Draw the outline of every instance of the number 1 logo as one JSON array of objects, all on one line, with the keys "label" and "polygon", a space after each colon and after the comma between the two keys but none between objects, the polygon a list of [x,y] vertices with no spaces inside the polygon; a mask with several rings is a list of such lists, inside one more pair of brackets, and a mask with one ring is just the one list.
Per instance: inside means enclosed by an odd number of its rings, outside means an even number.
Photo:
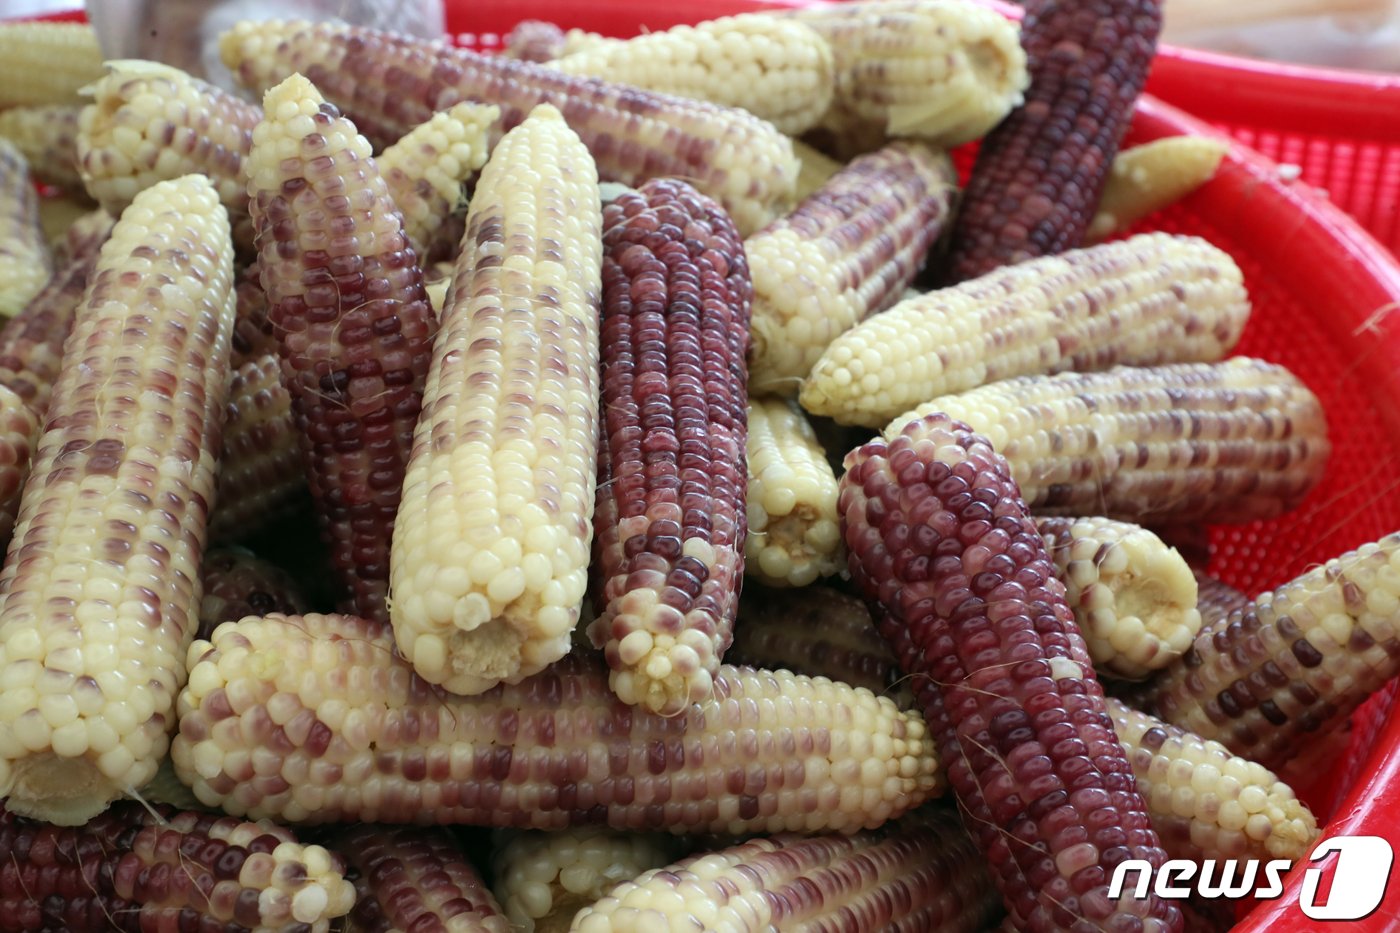
[{"label": "number 1 logo", "polygon": [[1299,901],[1302,912],[1313,920],[1359,920],[1373,912],[1381,902],[1393,863],[1393,851],[1387,839],[1376,836],[1344,836],[1325,840],[1313,850],[1310,861],[1317,862],[1335,850],[1339,855],[1326,905],[1316,904],[1318,888],[1323,874],[1322,868],[1310,868],[1305,871]]}]

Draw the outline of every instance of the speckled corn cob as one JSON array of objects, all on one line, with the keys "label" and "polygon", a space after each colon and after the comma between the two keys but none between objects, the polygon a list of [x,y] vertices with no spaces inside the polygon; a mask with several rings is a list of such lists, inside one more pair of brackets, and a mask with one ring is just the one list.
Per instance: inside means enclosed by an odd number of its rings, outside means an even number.
[{"label": "speckled corn cob", "polygon": [[1154,233],[1057,256],[1044,257],[993,271],[977,279],[906,300],[835,338],[802,384],[800,398],[805,409],[843,422],[876,427],[929,399],[1016,376],[1073,371],[1097,371],[1119,364],[1144,366],[1186,361],[1211,361],[1223,358],[1238,340],[1251,310],[1240,270],[1228,254],[1199,238]]},{"label": "speckled corn cob", "polygon": [[21,495],[42,423],[42,417],[33,409],[26,405],[21,397],[7,386],[0,384],[0,545],[8,546],[18,513]]},{"label": "speckled corn cob", "polygon": [[545,63],[561,56],[564,52],[567,40],[565,31],[555,23],[536,19],[527,19],[519,22],[506,37],[500,55],[504,57],[537,63]]},{"label": "speckled corn cob", "polygon": [[1134,770],[1139,791],[1147,802],[1153,825],[1170,857],[1197,860],[1208,858],[1305,859],[1319,833],[1315,816],[1277,776],[1260,764],[1232,754],[1226,747],[1140,712],[1111,697],[1104,701]]},{"label": "speckled corn cob", "polygon": [[1195,577],[1181,555],[1148,530],[1134,524],[1097,517],[1041,517],[1036,521],[1097,670],[1123,679],[1140,680],[1175,661],[1186,650],[1201,627]]},{"label": "speckled corn cob", "polygon": [[756,839],[716,852],[690,857],[672,866],[654,869],[619,885],[597,903],[580,911],[570,929],[582,933],[618,933],[686,929],[724,930],[738,933],[797,931],[832,933],[841,930],[982,932],[1000,914],[995,888],[970,839],[950,811],[941,810],[915,814],[880,830],[849,835],[804,836],[792,834]]},{"label": "speckled corn cob", "polygon": [[344,933],[511,933],[511,924],[452,834],[443,828],[360,825],[338,831],[329,842],[331,849],[341,854],[349,867],[356,891],[356,903],[345,922]]},{"label": "speckled corn cob", "polygon": [[898,142],[852,161],[794,210],[744,242],[754,280],[753,336],[751,375],[753,392],[792,394],[833,339],[867,317],[894,304],[922,267],[930,247],[939,236],[951,210],[957,180],[947,155],[916,142]]},{"label": "speckled corn cob", "polygon": [[281,380],[281,366],[277,356],[268,354],[243,364],[233,373],[225,410],[223,440],[214,507],[209,521],[209,537],[212,542],[232,542],[251,535],[285,512],[306,488],[307,476],[303,464],[300,435],[292,410],[290,395]]},{"label": "speckled corn cob", "polygon": [[1242,610],[1254,602],[1249,596],[1229,584],[1200,572],[1196,572],[1195,577],[1198,591],[1197,608],[1202,620],[1202,628],[1209,628],[1236,610]]},{"label": "speckled corn cob", "polygon": [[419,257],[425,257],[463,198],[463,183],[486,163],[488,151],[489,130],[500,115],[500,109],[492,105],[463,102],[433,116],[385,149],[376,160],[394,201],[404,217],[404,231]]},{"label": "speckled corn cob", "polygon": [[215,627],[226,621],[236,621],[251,615],[265,615],[270,613],[299,614],[310,608],[298,584],[284,569],[258,558],[245,548],[226,547],[209,549],[202,563],[202,580],[203,590],[197,638],[207,639]]},{"label": "speckled corn cob", "polygon": [[619,883],[632,880],[644,872],[667,865],[683,854],[687,846],[674,836],[653,833],[619,832],[597,827],[583,827],[552,832],[524,831],[513,833],[497,845],[493,859],[495,892],[516,933],[540,933],[566,929],[577,911],[593,904]]},{"label": "speckled corn cob", "polygon": [[598,389],[598,326],[601,254],[599,193],[593,159],[556,110],[545,104],[499,143],[479,178],[468,212],[466,234],[444,311],[392,543],[393,626],[399,648],[424,679],[463,695],[534,674],[567,653],[587,583],[597,465]]},{"label": "speckled corn cob", "polygon": [[840,536],[836,476],[805,414],[788,399],[750,399],[748,407],[746,571],[750,577],[773,586],[805,586],[820,576],[834,575],[845,565]]},{"label": "speckled corn cob", "polygon": [[604,665],[594,652],[575,652],[534,678],[475,697],[458,697],[426,683],[394,652],[391,636],[352,616],[271,616],[219,627],[210,643],[196,641],[173,754],[177,772],[207,805],[294,822],[364,821],[478,824],[543,829],[592,824],[635,830],[689,832],[851,831],[877,825],[923,803],[938,790],[932,748],[922,717],[898,711],[890,701],[825,679],[722,666],[712,699],[667,718],[624,704],[607,687]]},{"label": "speckled corn cob", "polygon": [[107,73],[93,86],[93,103],[83,109],[77,141],[78,165],[87,190],[108,212],[119,213],[138,192],[159,181],[191,173],[202,173],[211,180],[232,217],[246,216],[248,199],[244,166],[251,146],[253,130],[263,115],[256,106],[171,66],[143,60],[107,61]]},{"label": "speckled corn cob", "polygon": [[25,159],[10,142],[0,137],[0,319],[17,315],[43,287],[52,272],[51,258],[39,220],[37,198]]},{"label": "speckled corn cob", "polygon": [[1350,713],[1400,669],[1400,534],[1392,534],[1334,559],[1269,592],[1202,631],[1182,659],[1154,680],[1144,699],[1145,707],[1165,720],[1209,738],[1268,767],[1277,767],[1314,733],[1324,730]]},{"label": "speckled corn cob", "polygon": [[1283,367],[1252,358],[1234,358],[1220,363],[1194,363],[1008,379],[956,395],[939,397],[896,419],[884,431],[891,438],[907,424],[928,413],[945,412],[983,434],[1008,459],[1026,502],[1040,514],[1099,514],[1145,524],[1153,520],[1239,522],[1276,517],[1292,509],[1321,478],[1330,450],[1324,413],[1312,392]]},{"label": "speckled corn cob", "polygon": [[804,200],[823,186],[843,167],[844,163],[799,140],[793,140],[793,150],[800,163],[796,195],[799,200]]},{"label": "speckled corn cob", "polygon": [[1040,0],[1027,4],[1021,35],[1031,80],[1025,101],[983,140],[952,230],[951,249],[943,267],[948,285],[977,277],[996,268],[1078,247],[1094,214],[1122,136],[1149,69],[1161,23],[1161,0],[1084,0],[1072,4]]},{"label": "speckled corn cob", "polygon": [[823,37],[805,24],[759,13],[717,18],[694,25],[681,25],[566,55],[551,62],[551,67],[568,74],[601,78],[659,92],[745,110],[773,124],[784,133],[796,135],[815,125],[832,105],[835,80],[831,48]]},{"label": "speckled corn cob", "polygon": [[900,708],[913,708],[913,692],[892,651],[880,637],[868,608],[860,599],[820,584],[792,589],[769,589],[762,586],[747,585],[741,600],[734,641],[727,657],[732,663],[770,669],[785,669],[810,676],[821,676],[890,697]]},{"label": "speckled corn cob", "polygon": [[278,339],[283,384],[290,394],[307,480],[332,560],[357,614],[387,624],[390,541],[427,373],[436,323],[424,292],[421,271],[403,233],[401,218],[371,157],[369,142],[302,76],[293,76],[268,92],[263,102],[267,118],[256,127],[247,166],[250,212],[258,232],[261,279],[268,302],[268,318]]},{"label": "speckled corn cob", "polygon": [[730,643],[744,567],[746,532],[747,351],[752,287],[739,234],[721,207],[680,180],[655,179],[608,202],[602,216],[601,414],[593,553],[600,580],[589,638],[604,653],[612,670],[611,685],[621,699],[670,716],[709,697],[721,656]]},{"label": "speckled corn cob", "polygon": [[7,138],[27,161],[35,178],[43,182],[77,192],[85,190],[78,171],[76,142],[81,107],[75,104],[17,107],[0,112],[0,136]]},{"label": "speckled corn cob", "polygon": [[292,73],[302,72],[355,120],[361,131],[382,144],[394,140],[441,109],[466,99],[500,105],[502,117],[492,129],[493,140],[517,124],[539,103],[555,104],[595,156],[601,177],[634,185],[655,176],[680,176],[725,205],[744,234],[762,227],[794,196],[798,165],[787,138],[769,124],[741,110],[638,90],[629,86],[566,75],[542,65],[487,56],[388,33],[326,23],[264,21],[240,23],[220,41],[223,61],[246,86],[263,89]]},{"label": "speckled corn cob", "polygon": [[337,859],[320,846],[302,845],[286,830],[267,822],[257,823],[160,807],[150,813],[138,803],[123,801],[79,828],[65,828],[27,820],[0,808],[0,851],[6,853],[5,870],[0,872],[0,910],[9,930],[91,933],[113,930],[197,930],[201,933],[327,933],[334,918],[344,916],[353,905],[354,891]]},{"label": "speckled corn cob", "polygon": [[93,28],[85,23],[35,22],[0,22],[0,108],[78,103],[80,89],[102,74],[102,55]]},{"label": "speckled corn cob", "polygon": [[233,314],[231,244],[226,214],[206,179],[192,175],[148,189],[124,212],[104,245],[70,335],[0,581],[0,792],[14,812],[71,826],[84,822],[123,792],[148,781],[166,752],[176,693],[184,679],[184,653],[196,629],[207,504],[213,493]]},{"label": "speckled corn cob", "polygon": [[1055,571],[1005,458],[964,425],[940,413],[921,419],[890,440],[877,439],[847,455],[840,500],[852,579],[871,606],[881,633],[895,650],[929,722],[965,820],[993,872],[1012,919],[1021,930],[1093,929],[1180,930],[1181,918],[1176,906],[1155,896],[1108,898],[1108,872],[1123,858],[1140,858],[1159,866],[1165,858],[1104,705],[1101,687]]},{"label": "speckled corn cob", "polygon": [[836,85],[833,107],[822,120],[822,127],[839,135],[914,136],[948,148],[981,137],[1020,103],[1028,82],[1026,58],[1019,42],[1017,25],[996,11],[965,0],[877,0],[802,9],[788,15],[812,27],[830,43],[835,63]]},{"label": "speckled corn cob", "polygon": [[236,309],[235,325],[231,350],[231,369],[237,370],[244,365],[265,355],[277,353],[278,341],[268,314],[267,297],[261,282],[261,268],[255,260],[247,266],[238,274],[235,285]]},{"label": "speckled corn cob", "polygon": [[1145,217],[1179,200],[1209,180],[1215,173],[1229,146],[1228,141],[1199,136],[1177,136],[1163,138],[1120,151],[1114,160],[1095,214],[1085,233],[1085,243],[1093,243],[1124,232]]}]

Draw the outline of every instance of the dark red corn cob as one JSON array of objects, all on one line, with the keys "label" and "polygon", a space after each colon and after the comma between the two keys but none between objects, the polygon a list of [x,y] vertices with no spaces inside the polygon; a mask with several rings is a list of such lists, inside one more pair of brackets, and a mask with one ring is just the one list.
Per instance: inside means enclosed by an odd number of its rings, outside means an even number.
[{"label": "dark red corn cob", "polygon": [[237,621],[251,615],[262,616],[271,613],[300,614],[311,608],[299,585],[287,571],[276,565],[260,559],[244,548],[224,547],[207,550],[201,565],[203,593],[199,613],[199,626],[195,638],[206,640],[218,625],[226,621]]},{"label": "dark red corn cob", "polygon": [[230,368],[236,370],[243,365],[264,355],[277,352],[277,341],[268,313],[267,297],[260,280],[261,269],[255,260],[247,266],[238,276],[235,283],[236,317],[232,339]]},{"label": "dark red corn cob", "polygon": [[511,927],[498,903],[449,831],[441,828],[360,824],[337,833],[329,845],[347,861],[356,890],[356,905],[346,920],[345,933],[460,933],[510,933]]},{"label": "dark red corn cob", "polygon": [[1024,102],[984,139],[962,199],[945,268],[944,284],[952,284],[983,275],[998,267],[1078,247],[1093,216],[1134,105],[1146,79],[1161,26],[1161,0],[1028,0],[1021,33],[1031,80]]},{"label": "dark red corn cob", "polygon": [[8,933],[95,933],[102,931],[246,933],[251,930],[291,933],[326,933],[333,918],[344,916],[353,905],[354,891],[338,861],[321,846],[301,846],[289,832],[268,822],[252,823],[230,817],[179,811],[159,804],[148,810],[136,801],[120,801],[81,827],[60,827],[19,817],[0,807],[0,928]]},{"label": "dark red corn cob", "polygon": [[609,203],[603,211],[603,308],[601,322],[601,429],[594,550],[602,581],[589,637],[604,650],[612,670],[611,685],[621,700],[669,715],[708,698],[721,656],[730,644],[744,565],[746,514],[747,353],[752,289],[743,243],[724,209],[680,180],[655,179]]},{"label": "dark red corn cob", "polygon": [[1125,859],[1166,860],[1103,702],[1103,693],[1048,554],[1003,458],[980,436],[942,413],[912,423],[890,441],[877,439],[847,455],[840,502],[852,576],[908,674],[931,726],[968,826],[992,866],[1010,915],[1021,930],[1167,931],[1182,928],[1179,909],[1159,897],[1109,899],[1106,886],[1114,866]]}]

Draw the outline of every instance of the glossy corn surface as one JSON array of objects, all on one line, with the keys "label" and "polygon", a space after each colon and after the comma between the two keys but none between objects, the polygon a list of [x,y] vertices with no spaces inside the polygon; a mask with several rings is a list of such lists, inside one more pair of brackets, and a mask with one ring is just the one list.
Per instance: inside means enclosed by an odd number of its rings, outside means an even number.
[{"label": "glossy corn surface", "polygon": [[220,40],[223,60],[243,84],[263,90],[296,71],[308,77],[374,141],[386,144],[429,118],[433,112],[466,99],[494,103],[502,109],[492,139],[520,123],[537,105],[548,103],[559,109],[597,159],[601,177],[634,185],[657,175],[682,177],[726,206],[745,235],[764,225],[793,197],[798,165],[786,138],[773,126],[741,110],[643,91],[620,84],[566,75],[542,65],[496,57],[372,30],[322,23],[265,21],[240,23]]},{"label": "glossy corn surface", "polygon": [[1228,148],[1227,141],[1197,136],[1176,136],[1162,138],[1120,151],[1114,160],[1095,214],[1085,234],[1085,243],[1093,243],[1124,232],[1149,215],[1181,199],[1211,179],[1218,168]]},{"label": "glossy corn surface", "polygon": [[79,90],[102,74],[102,56],[93,27],[85,23],[35,22],[0,22],[0,109],[19,106],[68,105],[79,103]]},{"label": "glossy corn surface", "polygon": [[1221,359],[1237,344],[1251,310],[1240,270],[1228,254],[1199,238],[1156,233],[997,269],[977,279],[907,299],[836,337],[821,355],[802,384],[800,398],[807,410],[848,423],[876,427],[928,400],[1011,377],[1072,371],[1100,371],[1116,365],[1145,366]]},{"label": "glossy corn surface", "polygon": [[392,638],[353,616],[271,616],[221,627],[190,651],[195,666],[180,703],[181,723],[172,748],[176,769],[207,805],[294,822],[363,821],[478,824],[543,829],[592,824],[630,830],[686,832],[851,831],[880,823],[920,804],[939,790],[930,740],[922,719],[862,690],[788,673],[721,667],[712,700],[665,718],[623,703],[608,690],[605,664],[591,652],[577,651],[536,677],[474,697],[456,697],[421,680],[392,650]]},{"label": "glossy corn surface", "polygon": [[920,271],[932,243],[939,237],[951,209],[956,181],[951,162],[943,152],[913,141],[894,143],[850,162],[791,212],[744,241],[754,281],[753,335],[751,384],[754,392],[792,395],[831,341],[860,321],[892,305]]},{"label": "glossy corn surface", "polygon": [[77,139],[81,107],[76,104],[58,104],[45,106],[14,107],[0,112],[0,136],[9,140],[27,161],[35,178],[45,183],[61,187],[71,192],[81,193],[85,191],[77,166]]},{"label": "glossy corn surface", "polygon": [[18,314],[43,287],[52,272],[52,261],[39,220],[38,201],[27,163],[16,147],[5,139],[0,139],[0,318],[8,318]]},{"label": "glossy corn surface", "polygon": [[1155,521],[1241,522],[1278,516],[1295,507],[1320,480],[1331,449],[1320,401],[1299,379],[1278,365],[1251,358],[1234,358],[1218,363],[1198,363],[1013,378],[954,395],[941,396],[894,420],[884,431],[891,438],[912,421],[928,413],[945,412],[986,436],[1008,461],[1027,504],[1039,514],[1099,514],[1143,524]]},{"label": "glossy corn surface", "polygon": [[603,649],[613,673],[611,685],[622,700],[671,716],[709,696],[721,656],[729,645],[743,572],[746,529],[747,350],[752,289],[742,241],[721,206],[679,180],[659,179],[619,195],[604,207],[602,220],[601,421],[594,545],[600,580],[597,617],[587,631],[594,645]]},{"label": "glossy corn surface", "polygon": [[233,311],[232,248],[226,214],[207,180],[189,176],[148,189],[123,213],[103,247],[70,335],[0,581],[0,665],[6,681],[0,701],[0,792],[13,812],[67,824],[83,823],[125,790],[145,784],[166,752],[176,693],[184,681],[184,652],[196,629],[207,504],[213,494]]}]

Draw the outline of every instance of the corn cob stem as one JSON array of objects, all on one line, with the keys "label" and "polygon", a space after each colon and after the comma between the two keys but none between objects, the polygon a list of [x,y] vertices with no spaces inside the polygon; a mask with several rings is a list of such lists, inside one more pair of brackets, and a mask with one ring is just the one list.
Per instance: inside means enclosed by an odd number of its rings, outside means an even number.
[{"label": "corn cob stem", "polygon": [[792,394],[832,340],[867,317],[892,305],[921,269],[951,210],[956,181],[951,162],[945,154],[915,142],[898,142],[850,162],[792,212],[745,241],[754,281],[752,380],[754,392]]},{"label": "corn cob stem", "polygon": [[211,549],[205,556],[202,565],[203,594],[200,608],[197,638],[206,639],[219,624],[274,612],[295,615],[305,612],[310,607],[298,583],[282,568],[260,559],[244,548],[227,547]]},{"label": "corn cob stem", "polygon": [[75,193],[86,193],[77,166],[77,139],[81,107],[75,104],[11,108],[0,112],[0,136],[8,139],[27,161],[35,178],[42,182],[61,187]]},{"label": "corn cob stem", "polygon": [[135,802],[121,802],[76,829],[30,821],[0,808],[0,851],[6,852],[6,870],[0,873],[0,916],[6,917],[7,929],[91,933],[112,930],[197,930],[215,933],[328,933],[332,920],[345,915],[353,905],[354,891],[338,859],[319,846],[299,844],[288,831],[269,823],[250,823],[227,817],[179,811],[162,806],[150,812]]},{"label": "corn cob stem", "polygon": [[994,10],[963,0],[875,0],[871,2],[842,3],[796,10],[788,15],[813,28],[829,42],[834,56],[836,84],[833,105],[822,121],[823,128],[840,136],[917,137],[948,148],[982,137],[1020,103],[1029,79],[1016,25]]},{"label": "corn cob stem", "polygon": [[493,859],[496,894],[516,933],[545,933],[567,930],[576,913],[599,900],[616,885],[672,862],[688,848],[678,838],[661,834],[614,831],[597,827],[584,827],[553,832],[523,831],[513,833],[497,845]]},{"label": "corn cob stem", "polygon": [[1048,555],[1005,460],[982,438],[942,413],[913,422],[891,440],[877,439],[847,455],[840,502],[852,578],[873,609],[881,633],[895,650],[927,715],[965,819],[992,869],[1014,923],[1026,931],[1062,929],[1078,923],[1098,928],[1181,929],[1180,913],[1170,902],[1157,898],[1107,897],[1108,870],[1124,858],[1143,858],[1158,866],[1165,858],[1103,703],[1103,692]]},{"label": "corn cob stem", "polygon": [[31,180],[27,162],[14,145],[0,137],[0,318],[8,318],[18,314],[43,287],[52,272],[51,259],[39,219],[37,197]]},{"label": "corn cob stem", "polygon": [[311,493],[334,564],[358,614],[388,624],[389,544],[420,406],[436,326],[423,287],[421,270],[404,236],[400,216],[371,157],[369,144],[304,77],[293,76],[268,92],[247,165],[251,214],[258,232],[261,278],[268,301],[268,318],[278,339],[283,384],[290,394]]},{"label": "corn cob stem", "polygon": [[451,834],[443,828],[360,825],[337,831],[328,846],[343,857],[349,867],[357,895],[355,905],[345,922],[344,933],[388,933],[394,931],[421,933],[510,933],[511,927],[499,905]]},{"label": "corn cob stem", "polygon": [[1123,233],[1145,217],[1181,199],[1208,181],[1215,173],[1229,146],[1225,140],[1196,136],[1165,137],[1121,151],[1114,160],[1095,214],[1085,233],[1085,243],[1092,243]]},{"label": "corn cob stem", "polygon": [[21,106],[70,105],[78,103],[79,90],[102,74],[102,55],[93,28],[85,23],[37,22],[0,22],[0,109]]},{"label": "corn cob stem", "polygon": [[819,577],[836,574],[844,564],[837,509],[837,479],[806,415],[792,402],[782,399],[750,399],[748,408],[746,573],[768,585],[802,587]]},{"label": "corn cob stem", "polygon": [[1153,233],[1127,240],[1021,263],[964,283],[911,298],[837,336],[819,357],[802,385],[800,399],[807,410],[848,423],[877,427],[926,400],[1016,376],[1102,370],[1118,364],[1143,366],[1222,359],[1238,341],[1251,309],[1239,268],[1228,254],[1199,238]]},{"label": "corn cob stem", "polygon": [[263,21],[241,23],[221,39],[222,60],[249,88],[264,89],[296,71],[302,73],[354,119],[361,130],[382,144],[397,138],[439,110],[466,99],[500,105],[502,115],[492,130],[493,140],[522,121],[536,105],[548,103],[558,108],[598,160],[599,173],[608,179],[634,184],[656,176],[681,176],[725,205],[744,234],[760,228],[793,196],[798,168],[788,140],[769,124],[741,110],[647,92],[624,85],[565,75],[545,66],[494,57],[383,32],[325,23]]},{"label": "corn cob stem", "polygon": [[801,22],[755,13],[720,18],[641,35],[619,42],[604,43],[554,59],[550,66],[567,74],[602,78],[668,94],[746,110],[788,134],[797,135],[815,125],[832,105],[835,80],[831,48],[822,36]]},{"label": "corn cob stem", "polygon": [[652,870],[619,885],[597,903],[580,911],[570,929],[584,933],[600,933],[693,928],[749,933],[803,931],[815,933],[848,929],[894,931],[932,930],[975,933],[985,930],[1000,912],[994,887],[972,844],[953,814],[945,810],[915,813],[883,829],[855,834],[811,837],[788,834],[754,840]]},{"label": "corn cob stem", "polygon": [[922,719],[862,690],[785,673],[721,667],[713,699],[666,718],[623,704],[608,690],[603,662],[591,652],[576,652],[533,679],[466,699],[424,682],[393,650],[392,638],[363,620],[344,616],[271,617],[220,626],[210,642],[196,642],[173,755],[178,773],[204,802],[235,814],[253,813],[293,822],[366,821],[475,824],[550,829],[594,823],[620,829],[676,832],[845,831],[876,825],[921,803],[937,791],[933,752]]},{"label": "corn cob stem", "polygon": [[616,197],[603,210],[601,357],[603,426],[601,431],[594,545],[601,580],[595,620],[588,633],[593,644],[603,649],[613,673],[610,684],[621,699],[670,716],[709,697],[722,654],[730,643],[744,564],[746,517],[747,348],[752,287],[740,237],[721,207],[679,180],[658,179]]},{"label": "corn cob stem", "polygon": [[1392,534],[1334,559],[1271,591],[1201,631],[1183,658],[1153,681],[1144,698],[1145,707],[1167,721],[1224,744],[1227,748],[1269,767],[1279,767],[1310,734],[1325,730],[1346,716],[1400,669],[1400,534]]},{"label": "corn cob stem", "polygon": [[1031,79],[1025,102],[989,133],[981,146],[954,225],[944,279],[948,285],[975,278],[996,268],[1078,247],[1098,204],[1134,104],[1146,78],[1161,25],[1161,0],[1086,0],[1074,3],[1037,0],[1027,4],[1021,35]]},{"label": "corn cob stem", "polygon": [[1330,450],[1324,413],[1314,394],[1285,368],[1256,359],[1235,358],[1219,363],[1184,364],[1009,379],[963,393],[939,397],[896,419],[884,431],[891,438],[927,413],[944,412],[985,436],[1008,461],[1027,504],[1041,514],[1096,514],[1146,524],[1154,520],[1240,522],[1276,517],[1295,507],[1321,477]]}]

